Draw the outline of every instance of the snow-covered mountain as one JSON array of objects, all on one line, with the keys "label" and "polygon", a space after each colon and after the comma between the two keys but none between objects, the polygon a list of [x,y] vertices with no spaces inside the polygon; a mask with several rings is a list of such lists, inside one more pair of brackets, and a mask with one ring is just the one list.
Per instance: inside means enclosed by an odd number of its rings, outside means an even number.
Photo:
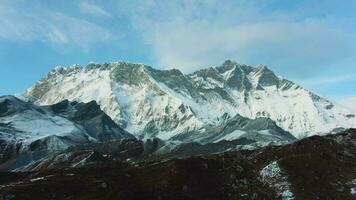
[{"label": "snow-covered mountain", "polygon": [[13,96],[2,96],[0,99],[0,163],[15,157],[25,152],[36,151],[60,151],[76,145],[97,142],[130,138],[135,138],[130,134],[122,129],[105,114],[95,102],[84,103],[80,103],[64,101],[54,105],[45,107],[37,106],[29,102],[25,102]]},{"label": "snow-covered mountain", "polygon": [[278,126],[291,133],[298,138],[329,131],[339,127],[347,128],[356,126],[356,118],[353,112],[335,104],[303,88],[292,82],[277,76],[265,66],[260,65],[256,67],[238,64],[233,61],[227,60],[220,66],[200,70],[190,74],[184,74],[177,69],[167,70],[158,70],[145,65],[122,62],[118,62],[99,64],[90,64],[85,67],[81,67],[77,65],[69,67],[58,67],[51,71],[42,79],[24,93],[23,97],[39,105],[50,105],[67,99],[71,101],[88,102],[95,100],[105,112],[116,122],[127,131],[140,138],[148,138],[157,137],[164,140],[186,135],[188,133],[203,133],[208,126],[220,126],[237,115],[254,119],[264,117],[272,119]]},{"label": "snow-covered mountain", "polygon": [[171,138],[172,140],[165,141],[155,138],[144,141],[140,141],[123,129],[101,110],[99,105],[94,101],[86,103],[64,100],[53,105],[41,106],[35,105],[31,102],[25,102],[13,96],[1,96],[0,101],[0,170],[17,169],[37,163],[41,166],[56,162],[59,158],[60,162],[75,160],[79,163],[87,162],[92,155],[96,155],[95,152],[99,152],[120,158],[128,158],[137,156],[176,157],[216,153],[240,149],[253,149],[269,145],[278,145],[293,142],[296,138],[276,125],[271,119],[267,118],[250,119],[237,115],[230,119],[226,118],[223,123],[217,126],[207,125],[197,130],[178,134]]}]

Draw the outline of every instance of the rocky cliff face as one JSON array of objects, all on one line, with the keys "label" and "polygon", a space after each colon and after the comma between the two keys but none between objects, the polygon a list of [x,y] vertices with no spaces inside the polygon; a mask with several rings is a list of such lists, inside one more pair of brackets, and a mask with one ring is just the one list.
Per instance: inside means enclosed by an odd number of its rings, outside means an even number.
[{"label": "rocky cliff face", "polygon": [[232,118],[238,114],[253,119],[261,117],[270,118],[283,129],[290,132],[297,138],[324,133],[340,127],[346,128],[356,126],[355,114],[350,111],[314,94],[290,81],[277,76],[265,66],[254,67],[246,65],[241,65],[229,60],[220,66],[200,70],[191,74],[184,74],[177,70],[158,70],[145,65],[121,62],[98,64],[90,64],[86,67],[74,66],[66,68],[57,68],[53,70],[45,77],[25,92],[24,97],[39,105],[51,105],[67,99],[71,101],[88,102],[95,100],[107,115],[127,131],[139,138],[151,138],[156,137],[166,140],[184,133],[202,131],[205,126],[219,126],[228,118]]}]

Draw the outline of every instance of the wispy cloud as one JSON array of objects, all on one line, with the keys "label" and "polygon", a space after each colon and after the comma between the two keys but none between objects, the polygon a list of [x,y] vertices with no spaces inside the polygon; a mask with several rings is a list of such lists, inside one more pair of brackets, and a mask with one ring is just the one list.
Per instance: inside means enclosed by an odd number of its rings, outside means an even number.
[{"label": "wispy cloud", "polygon": [[[71,47],[79,47],[86,50],[94,47],[98,44],[109,43],[114,47],[126,48],[125,44],[144,51],[150,61],[154,60],[156,66],[165,68],[170,67],[178,68],[186,72],[190,72],[206,66],[221,64],[225,59],[235,59],[239,62],[249,64],[256,64],[261,63],[270,65],[284,76],[294,75],[294,78],[307,78],[314,75],[340,61],[355,56],[355,39],[354,29],[347,30],[345,24],[352,24],[354,20],[347,19],[346,22],[329,13],[329,10],[309,8],[304,3],[303,10],[289,8],[277,9],[282,7],[280,1],[244,0],[190,0],[168,1],[154,0],[132,1],[125,0],[119,1],[105,1],[105,4],[100,4],[96,1],[74,1],[75,12],[62,4],[58,3],[67,12],[62,12],[59,8],[46,4],[37,5],[20,1],[11,1],[3,0],[0,7],[0,39],[20,41],[39,41],[58,46]],[[277,8],[271,6],[272,2],[278,2]],[[313,1],[320,7],[324,5],[317,1]],[[110,4],[111,13],[106,11]],[[316,15],[307,14],[316,12]],[[299,3],[289,3],[295,5]]]},{"label": "wispy cloud", "polygon": [[263,1],[224,1],[224,2],[212,0],[206,1],[160,1],[150,0],[143,3],[126,3],[122,8],[121,12],[126,12],[133,24],[139,31],[146,42],[152,45],[154,57],[156,58],[158,65],[165,67],[169,66],[179,68],[186,72],[193,71],[204,66],[220,64],[225,58],[232,58],[245,63],[268,63],[281,65],[288,64],[290,70],[300,64],[294,73],[300,73],[300,77],[318,72],[317,67],[308,67],[332,63],[347,58],[353,52],[353,47],[349,40],[350,34],[334,26],[333,22],[338,20],[304,16],[303,13],[282,11],[276,11],[272,9],[264,9],[269,5]]},{"label": "wispy cloud", "polygon": [[174,25],[156,32],[153,41],[154,49],[160,65],[166,65],[173,64],[181,68],[186,71],[191,71],[202,66],[212,64],[217,64],[227,58],[234,58],[240,59],[246,62],[255,62],[256,58],[260,58],[262,63],[264,58],[271,59],[282,60],[287,58],[291,58],[295,60],[302,60],[306,63],[311,64],[328,60],[338,59],[348,55],[349,47],[343,33],[329,27],[322,22],[318,21],[284,22],[274,21],[266,21],[257,23],[236,25],[231,27],[212,27],[212,25],[207,26],[203,24],[189,24],[184,26]]},{"label": "wispy cloud", "polygon": [[80,11],[86,14],[87,14],[95,16],[104,17],[111,17],[111,14],[108,12],[103,8],[95,4],[87,2],[88,1],[80,1],[79,3],[79,7]]},{"label": "wispy cloud", "polygon": [[[17,2],[8,2],[4,1],[0,7],[0,39],[19,41],[39,41],[64,47],[79,47],[86,50],[98,43],[108,41],[113,38],[112,33],[106,29],[94,23],[56,11],[52,11],[44,8],[33,7],[29,8]],[[31,10],[31,12],[27,12],[27,8]]]}]

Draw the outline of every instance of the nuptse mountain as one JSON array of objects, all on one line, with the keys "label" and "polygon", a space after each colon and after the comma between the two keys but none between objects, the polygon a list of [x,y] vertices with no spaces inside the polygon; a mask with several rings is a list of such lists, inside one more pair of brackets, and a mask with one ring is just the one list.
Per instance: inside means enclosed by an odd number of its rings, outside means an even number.
[{"label": "nuptse mountain", "polygon": [[[219,67],[203,69],[190,74],[184,74],[175,69],[169,70],[158,70],[142,64],[134,64],[122,62],[99,64],[90,64],[86,67],[74,66],[66,68],[56,68],[31,88],[26,91],[24,95],[26,99],[38,105],[51,105],[67,99],[71,101],[84,102],[96,101],[100,106],[102,110],[124,129],[139,138],[148,138],[157,137],[164,140],[178,138],[189,140],[187,133],[196,141],[208,141],[206,131],[214,126],[219,126],[238,115],[252,119],[261,118],[268,118],[274,121],[277,125],[297,138],[329,132],[336,128],[347,128],[356,126],[355,113],[332,103],[292,82],[277,76],[265,66],[252,67],[247,65],[240,65],[233,61],[227,60]],[[220,135],[219,139],[225,139],[229,140],[238,138],[244,132],[240,132],[224,136]]]},{"label": "nuptse mountain", "polygon": [[[190,74],[184,74],[177,70],[158,70],[145,65],[120,62],[97,64],[90,64],[86,66],[57,67],[19,97],[5,96],[0,98],[0,145],[2,162],[10,162],[14,158],[32,152],[43,152],[30,157],[34,160],[45,156],[49,153],[88,144],[99,143],[107,143],[111,141],[130,140],[138,139],[131,146],[124,144],[125,148],[139,149],[147,154],[173,156],[186,156],[224,152],[228,150],[249,149],[269,145],[285,144],[306,136],[332,132],[341,128],[355,127],[356,123],[355,113],[314,94],[290,81],[277,76],[265,66],[252,67],[227,60],[219,67],[203,69]],[[14,169],[29,164],[32,160],[24,156],[14,164],[10,164],[4,168]]]}]

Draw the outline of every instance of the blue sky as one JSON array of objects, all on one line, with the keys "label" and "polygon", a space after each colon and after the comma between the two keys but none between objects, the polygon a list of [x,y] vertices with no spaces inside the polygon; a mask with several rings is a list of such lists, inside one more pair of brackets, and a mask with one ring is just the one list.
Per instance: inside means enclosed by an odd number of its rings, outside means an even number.
[{"label": "blue sky", "polygon": [[233,59],[240,63],[255,65],[263,63],[280,75],[298,83],[316,93],[332,100],[336,100],[356,96],[356,1],[352,0],[288,0],[200,0],[171,1],[149,0],[137,1],[133,0],[77,1],[31,0],[0,0],[0,95],[18,93],[31,86],[55,66],[66,66],[74,64],[84,65],[90,62],[105,62],[121,60],[144,63],[160,69],[177,68],[186,73],[205,67],[218,65],[227,59]]}]

